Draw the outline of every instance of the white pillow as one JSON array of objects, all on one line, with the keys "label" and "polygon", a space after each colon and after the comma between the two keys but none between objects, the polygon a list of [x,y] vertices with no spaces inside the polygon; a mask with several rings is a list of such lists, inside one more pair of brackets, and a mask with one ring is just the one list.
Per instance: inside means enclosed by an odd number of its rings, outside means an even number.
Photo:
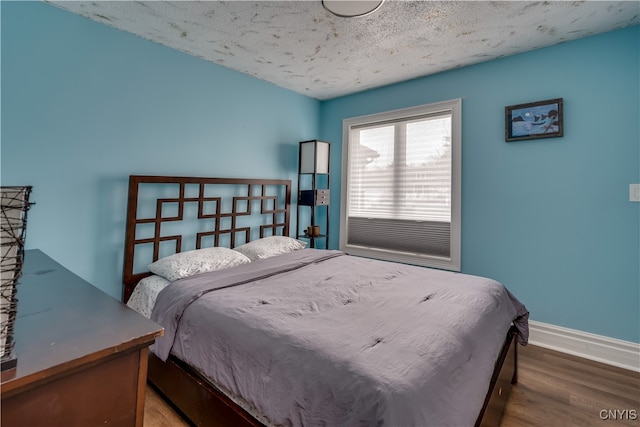
[{"label": "white pillow", "polygon": [[152,310],[155,304],[158,293],[172,282],[162,277],[155,275],[151,275],[139,281],[131,295],[126,305],[146,317],[146,318],[150,318]]},{"label": "white pillow", "polygon": [[296,250],[303,249],[307,243],[287,236],[270,236],[250,242],[235,248],[235,250],[247,256],[252,261],[271,257],[277,255],[292,252]]},{"label": "white pillow", "polygon": [[207,248],[177,253],[158,260],[148,266],[148,270],[171,281],[210,271],[220,270],[243,264],[249,263],[250,259],[244,255],[231,249],[222,247]]}]

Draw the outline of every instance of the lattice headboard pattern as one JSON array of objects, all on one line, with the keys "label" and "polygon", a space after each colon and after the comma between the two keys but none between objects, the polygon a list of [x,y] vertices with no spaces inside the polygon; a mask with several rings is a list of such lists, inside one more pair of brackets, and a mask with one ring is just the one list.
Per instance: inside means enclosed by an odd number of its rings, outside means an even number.
[{"label": "lattice headboard pattern", "polygon": [[150,274],[145,268],[148,264],[162,257],[187,250],[215,246],[235,247],[257,238],[273,235],[289,235],[291,184],[290,180],[145,176],[132,175],[129,179],[129,187],[123,275],[124,287],[123,301],[127,301],[137,282]]}]

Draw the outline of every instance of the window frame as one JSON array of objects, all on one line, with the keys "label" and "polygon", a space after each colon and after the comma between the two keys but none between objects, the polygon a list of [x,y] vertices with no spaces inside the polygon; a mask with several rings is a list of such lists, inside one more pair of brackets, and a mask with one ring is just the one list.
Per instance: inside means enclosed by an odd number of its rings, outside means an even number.
[{"label": "window frame", "polygon": [[[341,250],[353,255],[455,271],[461,271],[461,222],[462,142],[462,98],[450,100],[401,109],[344,119],[343,122],[342,151],[341,207],[340,212],[340,239],[339,246]],[[450,244],[450,252],[449,257],[394,251],[386,249],[368,248],[348,244],[347,239],[348,222],[347,211],[349,190],[348,186],[350,173],[349,150],[349,140],[351,129],[383,122],[398,122],[410,120],[415,117],[432,115],[444,112],[451,112],[451,201]]]}]

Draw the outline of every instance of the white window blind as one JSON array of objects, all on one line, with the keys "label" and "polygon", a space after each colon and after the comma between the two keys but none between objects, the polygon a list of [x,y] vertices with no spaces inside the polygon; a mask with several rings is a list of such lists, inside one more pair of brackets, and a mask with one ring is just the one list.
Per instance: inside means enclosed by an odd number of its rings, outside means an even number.
[{"label": "white window blind", "polygon": [[459,270],[459,160],[460,139],[459,122],[460,100],[353,119],[345,120],[345,176],[343,190],[343,211],[341,235],[341,247],[349,252],[363,255]]}]

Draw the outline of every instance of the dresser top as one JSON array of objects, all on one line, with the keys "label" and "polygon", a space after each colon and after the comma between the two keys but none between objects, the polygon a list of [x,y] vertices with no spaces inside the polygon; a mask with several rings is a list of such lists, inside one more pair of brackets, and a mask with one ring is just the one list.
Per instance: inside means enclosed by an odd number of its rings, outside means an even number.
[{"label": "dresser top", "polygon": [[17,359],[17,368],[9,376],[5,370],[2,376],[2,394],[18,388],[33,385],[60,373],[124,352],[150,345],[157,337],[163,335],[163,328],[132,310],[77,276],[39,250],[26,250],[22,274],[17,286],[18,305],[14,339],[15,343],[14,352]]}]

